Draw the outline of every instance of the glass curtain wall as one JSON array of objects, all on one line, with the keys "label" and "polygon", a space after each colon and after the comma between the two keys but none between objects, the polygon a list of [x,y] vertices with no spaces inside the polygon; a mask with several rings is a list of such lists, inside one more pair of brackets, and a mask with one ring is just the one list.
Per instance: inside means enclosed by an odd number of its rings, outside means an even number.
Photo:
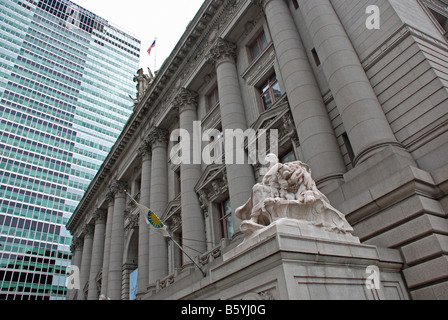
[{"label": "glass curtain wall", "polygon": [[136,90],[133,78],[139,66],[140,41],[131,35],[98,16],[69,1],[63,0],[0,0],[0,247],[0,299],[65,299],[66,274],[71,258],[70,248],[71,240],[65,225],[118,137],[132,112],[133,103],[129,96],[135,96]]}]

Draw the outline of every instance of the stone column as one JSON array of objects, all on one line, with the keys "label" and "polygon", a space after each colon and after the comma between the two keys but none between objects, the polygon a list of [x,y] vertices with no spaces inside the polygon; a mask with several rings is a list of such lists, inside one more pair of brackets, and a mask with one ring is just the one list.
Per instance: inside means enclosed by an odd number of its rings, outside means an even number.
[{"label": "stone column", "polygon": [[356,52],[330,1],[326,0],[298,0],[304,21],[308,28],[316,50],[322,63],[322,67],[329,84],[356,157],[355,164],[364,161],[385,146],[398,144],[386,117]]},{"label": "stone column", "polygon": [[130,293],[130,275],[137,267],[137,265],[132,263],[125,263],[123,266],[122,280],[123,286],[121,300],[131,300],[129,299]]},{"label": "stone column", "polygon": [[101,296],[107,299],[107,294],[109,274],[110,249],[111,245],[111,241],[112,227],[114,207],[114,198],[112,192],[107,195],[108,204],[106,228],[105,239],[103,259],[102,276],[101,287]]},{"label": "stone column", "polygon": [[[206,252],[204,221],[199,200],[194,188],[201,176],[201,154],[195,154],[195,150],[200,152],[200,141],[194,141],[195,136],[201,136],[201,132],[194,133],[194,127],[193,122],[197,120],[197,93],[182,88],[175,99],[175,103],[179,110],[180,129],[184,130],[185,133],[188,133],[189,137],[185,136],[181,137],[182,144],[186,143],[190,150],[190,158],[180,163],[181,194],[182,230],[184,250],[191,257],[195,257],[199,252]],[[183,258],[184,264],[188,264],[193,263],[186,257]],[[194,143],[198,146],[197,150],[193,147]]]},{"label": "stone column", "polygon": [[[149,238],[150,226],[145,222],[145,215],[139,214],[139,237],[138,260],[138,289],[137,296],[146,293],[149,282],[149,249],[150,251],[149,242]],[[149,208],[150,206],[151,176],[151,147],[145,142],[139,149],[139,154],[142,160],[141,182],[140,195],[140,203]]]},{"label": "stone column", "polygon": [[93,226],[85,225],[83,231],[84,241],[80,272],[80,289],[78,292],[78,300],[85,300],[88,298],[84,294],[84,288],[86,284],[87,284],[89,280],[90,270],[91,259],[92,255],[93,239],[94,230]]},{"label": "stone column", "polygon": [[[243,104],[236,63],[236,58],[237,46],[221,38],[219,38],[208,54],[208,60],[215,64],[216,68],[220,105],[222,128],[225,134],[227,129],[231,130],[240,129],[244,131],[248,128]],[[226,159],[226,166],[229,192],[232,210],[232,220],[235,233],[239,232],[241,221],[235,214],[236,209],[242,205],[250,198],[252,189],[255,184],[255,180],[252,166],[248,164],[243,164],[229,163]]]},{"label": "stone column", "polygon": [[105,236],[106,222],[106,210],[98,209],[95,213],[95,229],[94,233],[92,255],[90,269],[89,283],[88,300],[98,300],[99,297],[96,282],[96,278],[101,268],[102,268],[104,251]]},{"label": "stone column", "polygon": [[306,52],[293,18],[287,4],[284,0],[262,0],[262,4],[273,41],[281,73],[301,147],[305,162],[311,166],[314,180],[318,183],[335,179],[341,179],[346,170],[339,146],[325,105]]},{"label": "stone column", "polygon": [[[80,239],[76,237],[75,236],[72,240],[72,244],[70,248],[72,253],[71,266],[75,268],[75,267],[79,269],[81,265],[83,248],[83,241]],[[67,300],[75,300],[77,296],[78,289],[69,289],[71,290],[67,290]]]},{"label": "stone column", "polygon": [[[168,202],[168,161],[167,157],[168,135],[167,130],[156,128],[150,132],[148,141],[151,145],[152,149],[151,180],[151,185],[150,194],[151,204],[150,208],[160,218],[166,209]],[[154,290],[156,281],[168,275],[168,252],[166,239],[157,231],[151,227],[149,229],[150,236],[149,265],[149,282],[150,290]]]},{"label": "stone column", "polygon": [[121,300],[122,278],[123,254],[124,252],[124,212],[126,208],[126,196],[124,192],[126,185],[120,181],[115,181],[111,187],[111,190],[114,194],[114,207],[112,225],[111,241],[110,250],[107,297],[113,300]]}]

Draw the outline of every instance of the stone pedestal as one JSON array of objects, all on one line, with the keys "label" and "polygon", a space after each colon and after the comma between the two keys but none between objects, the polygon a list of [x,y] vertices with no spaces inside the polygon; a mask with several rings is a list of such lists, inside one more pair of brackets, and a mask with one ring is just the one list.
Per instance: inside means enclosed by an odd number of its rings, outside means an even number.
[{"label": "stone pedestal", "polygon": [[[324,231],[322,228],[288,219],[278,219],[266,228],[255,232],[236,247],[224,253],[210,264],[205,278],[201,276],[199,271],[174,281],[171,285],[148,299],[205,299],[238,300],[242,299],[309,300],[403,300],[409,299],[401,274],[403,262],[398,250],[380,248],[370,245],[360,244],[358,238],[348,234],[340,234]],[[185,286],[186,279],[195,285]],[[373,281],[377,275],[379,282]]]},{"label": "stone pedestal", "polygon": [[[241,278],[234,287],[224,291],[223,298],[242,299],[252,297],[257,294],[261,297],[266,296],[277,299],[292,300],[344,300],[409,299],[401,275],[402,261],[398,251],[360,244],[358,238],[351,235],[326,232],[322,228],[288,219],[279,219],[268,227],[255,233],[236,248],[223,255],[223,263],[212,270],[210,276],[213,281],[222,282],[230,277]],[[377,290],[371,280],[378,274]],[[245,274],[244,280],[240,277]]]}]

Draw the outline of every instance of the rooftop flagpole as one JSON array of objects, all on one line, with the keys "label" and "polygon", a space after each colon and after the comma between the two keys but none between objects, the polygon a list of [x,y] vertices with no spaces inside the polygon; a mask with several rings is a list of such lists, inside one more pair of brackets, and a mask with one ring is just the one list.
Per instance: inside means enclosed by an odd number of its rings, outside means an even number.
[{"label": "rooftop flagpole", "polygon": [[150,209],[140,204],[125,190],[124,191],[137,206],[142,214],[145,216],[145,221],[151,225],[165,237],[170,239],[198,268],[202,273],[205,278],[206,273],[197,262],[188,255],[176,240],[175,240],[167,229],[167,227]]},{"label": "rooftop flagpole", "polygon": [[[154,74],[155,74],[157,70],[156,69],[156,64],[157,48],[157,44],[154,49],[155,49],[154,58]],[[157,38],[156,36],[154,43],[158,42],[157,41]]]},{"label": "rooftop flagpole", "polygon": [[154,74],[156,74],[156,53],[157,49],[156,45],[157,39],[156,37],[154,41],[151,45],[147,51],[148,55],[152,55],[151,54],[154,48],[155,53],[154,51]]}]

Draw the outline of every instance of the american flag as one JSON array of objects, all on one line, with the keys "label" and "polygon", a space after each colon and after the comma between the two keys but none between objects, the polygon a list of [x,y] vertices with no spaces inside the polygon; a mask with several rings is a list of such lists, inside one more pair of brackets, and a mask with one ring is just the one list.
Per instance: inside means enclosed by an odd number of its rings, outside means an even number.
[{"label": "american flag", "polygon": [[149,55],[151,54],[151,50],[155,47],[156,43],[156,40],[154,40],[154,41],[150,47],[147,51]]}]

